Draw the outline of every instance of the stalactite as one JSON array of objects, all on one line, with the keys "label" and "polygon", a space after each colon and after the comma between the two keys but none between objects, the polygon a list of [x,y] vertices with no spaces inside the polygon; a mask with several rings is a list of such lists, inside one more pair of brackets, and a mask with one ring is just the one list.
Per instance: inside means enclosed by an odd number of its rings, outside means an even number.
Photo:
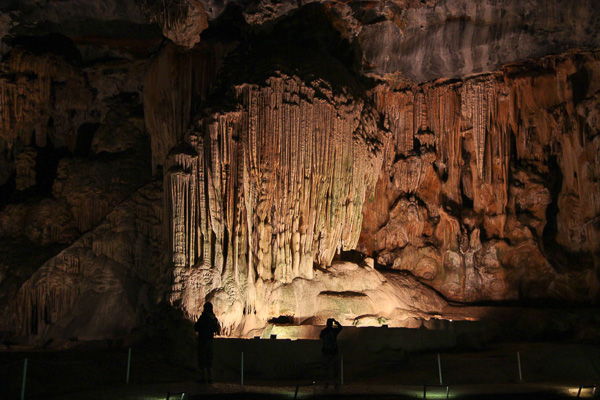
[{"label": "stalactite", "polygon": [[[132,281],[151,282],[159,288],[161,276],[160,266],[164,249],[161,225],[162,213],[160,185],[154,183],[142,187],[135,194],[115,208],[106,218],[104,222],[45,263],[21,286],[10,308],[13,319],[1,319],[1,323],[11,323],[6,327],[23,335],[38,338],[43,342],[54,335],[62,335],[64,340],[77,334],[63,329],[63,325],[84,331],[92,338],[101,338],[105,332],[103,324],[133,327],[135,316],[127,321],[118,321],[114,315],[89,315],[91,306],[104,313],[112,311],[101,306],[103,301],[111,300],[112,296],[122,296],[120,306],[125,307],[131,305],[134,311],[142,305],[134,304],[140,294],[126,290]],[[102,326],[95,325],[98,321],[104,321]],[[132,293],[135,300],[130,305]]]},{"label": "stalactite", "polygon": [[[600,141],[595,133],[598,129],[597,111],[592,110],[598,100],[600,86],[590,82],[600,74],[600,58],[597,52],[548,57],[529,64],[514,64],[496,72],[469,77],[459,81],[437,81],[395,91],[379,87],[375,94],[375,103],[387,122],[394,137],[384,168],[389,174],[381,174],[378,186],[385,191],[364,209],[365,221],[363,229],[375,238],[390,238],[387,247],[364,236],[360,247],[369,253],[377,251],[383,263],[416,268],[393,260],[428,258],[433,244],[441,253],[444,262],[437,265],[435,286],[451,298],[464,301],[517,297],[519,282],[541,274],[555,280],[574,279],[563,277],[559,271],[569,270],[570,265],[558,265],[558,271],[550,267],[558,261],[552,251],[566,251],[583,255],[571,261],[596,271],[600,270],[597,254],[600,245],[597,221],[600,214],[598,175],[598,156]],[[433,238],[421,242],[421,238],[402,241],[386,233],[391,231],[415,230],[414,222],[398,214],[395,207],[408,195],[414,195],[423,201],[432,220]],[[463,239],[475,231],[485,233],[486,238],[477,245]],[[590,292],[581,296],[598,296],[598,283],[589,282]],[[420,147],[407,150],[404,144],[411,136]],[[532,232],[551,244],[544,250]],[[550,196],[554,196],[553,215],[549,215]],[[516,267],[519,271],[514,277],[504,272]],[[380,214],[382,209],[389,210],[387,222]],[[560,187],[552,187],[552,181],[561,183]],[[433,134],[435,146],[428,145]],[[547,224],[555,224],[548,232]],[[571,299],[572,294],[562,293]]]},{"label": "stalactite", "polygon": [[163,165],[169,152],[174,146],[182,141],[190,123],[193,115],[208,94],[218,71],[222,59],[228,48],[223,45],[203,46],[188,52],[182,52],[173,45],[167,45],[152,63],[147,70],[144,81],[144,116],[146,128],[150,132],[151,140],[153,170],[159,165]]},{"label": "stalactite", "polygon": [[[246,84],[235,87],[236,110],[217,113],[200,121],[198,130],[188,137],[188,142],[199,152],[197,170],[185,170],[185,181],[192,182],[191,173],[196,176],[199,202],[194,212],[199,218],[193,220],[177,211],[191,191],[191,184],[183,187],[178,184],[183,166],[182,160],[173,159],[174,164],[166,178],[174,226],[187,226],[181,239],[179,231],[173,230],[174,260],[175,264],[198,269],[209,268],[225,282],[236,282],[229,291],[235,293],[246,290],[244,309],[251,310],[255,308],[256,280],[288,283],[298,277],[312,279],[314,263],[327,268],[337,251],[355,248],[362,224],[362,204],[367,194],[373,189],[382,156],[380,145],[382,137],[376,128],[375,115],[360,101],[337,97],[320,81],[320,96],[316,95],[314,88],[293,77],[280,76],[268,79],[264,87]],[[183,257],[177,244],[195,235],[200,238],[202,252],[185,248]],[[190,299],[187,308],[190,313],[197,312],[190,307],[194,302]],[[236,300],[230,295],[231,304]]]}]

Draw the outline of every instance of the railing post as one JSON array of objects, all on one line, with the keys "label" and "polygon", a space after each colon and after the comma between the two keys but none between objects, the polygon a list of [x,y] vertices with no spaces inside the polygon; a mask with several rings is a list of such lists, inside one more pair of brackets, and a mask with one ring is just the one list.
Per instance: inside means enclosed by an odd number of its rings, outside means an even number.
[{"label": "railing post", "polygon": [[517,352],[517,358],[518,370],[519,382],[523,382],[522,369],[521,361],[520,352]]},{"label": "railing post", "polygon": [[240,380],[241,386],[244,386],[244,352],[241,352],[241,367]]},{"label": "railing post", "polygon": [[27,374],[28,364],[28,358],[25,358],[23,366],[22,382],[21,393],[20,399],[23,400],[25,399],[26,387]]},{"label": "railing post", "polygon": [[340,384],[343,385],[344,385],[344,363],[343,354],[341,354],[340,359]]},{"label": "railing post", "polygon": [[442,385],[443,385],[442,369],[441,362],[441,357],[439,352],[437,355],[438,370],[439,376],[439,384]]},{"label": "railing post", "polygon": [[126,383],[129,384],[130,378],[131,359],[132,355],[132,351],[131,346],[128,350],[127,366],[126,371]]}]

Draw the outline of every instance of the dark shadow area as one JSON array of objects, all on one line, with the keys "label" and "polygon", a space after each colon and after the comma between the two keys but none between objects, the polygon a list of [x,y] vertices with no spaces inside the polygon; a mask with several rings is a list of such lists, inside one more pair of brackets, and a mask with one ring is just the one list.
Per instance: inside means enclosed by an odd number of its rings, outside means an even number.
[{"label": "dark shadow area", "polygon": [[568,76],[569,83],[571,84],[573,95],[573,101],[576,106],[579,103],[587,97],[587,93],[590,82],[590,77],[588,71],[584,68],[578,70],[573,74]]},{"label": "dark shadow area", "polygon": [[38,154],[36,160],[36,185],[39,196],[40,195],[46,196],[52,194],[52,186],[56,177],[58,164],[61,159],[71,155],[67,148],[55,148],[51,140],[49,139],[46,147],[38,148]]},{"label": "dark shadow area", "polygon": [[[220,74],[218,88],[208,102],[215,106],[228,107],[227,100],[231,93],[231,87],[240,84],[253,84],[264,85],[265,80],[280,73],[299,77],[305,82],[310,83],[320,79],[329,83],[334,93],[345,93],[361,99],[366,88],[372,85],[371,81],[353,72],[356,65],[356,52],[354,46],[344,39],[333,26],[325,6],[312,2],[292,12],[287,16],[259,28],[249,27],[242,23],[233,28],[227,28],[227,24],[234,24],[241,19],[240,13],[233,8],[221,22],[202,35],[211,38],[217,31],[227,30],[232,38],[242,37],[243,41],[225,60],[222,74]],[[319,88],[315,88],[319,97]]]},{"label": "dark shadow area", "polygon": [[4,185],[0,186],[0,210],[8,204],[21,203],[29,203],[34,202],[52,195],[52,188],[57,172],[59,161],[63,158],[71,156],[70,151],[66,148],[56,148],[49,137],[46,146],[42,147],[33,147],[36,151],[35,164],[35,185],[23,190],[16,190],[16,176],[14,172],[9,179]]},{"label": "dark shadow area", "polygon": [[333,262],[338,261],[346,261],[354,263],[360,265],[364,264],[364,260],[366,256],[362,253],[356,250],[349,250],[347,251],[341,251],[341,253],[337,253],[334,257]]},{"label": "dark shadow area", "polygon": [[548,161],[547,186],[551,194],[552,201],[548,206],[546,210],[546,219],[547,223],[543,231],[541,248],[547,259],[556,270],[557,272],[561,272],[577,270],[583,270],[594,267],[594,263],[592,254],[584,252],[577,253],[569,251],[557,242],[556,238],[558,233],[558,221],[557,217],[560,211],[558,204],[560,195],[562,188],[563,175],[556,156],[551,156]]},{"label": "dark shadow area", "polygon": [[86,157],[90,154],[92,142],[95,132],[99,129],[100,124],[96,123],[84,123],[78,128],[76,144],[74,152],[74,156]]},{"label": "dark shadow area", "polygon": [[49,33],[41,36],[17,36],[7,40],[7,44],[13,47],[21,48],[35,55],[53,54],[62,58],[73,65],[81,65],[82,61],[79,51],[71,39],[59,33]]}]

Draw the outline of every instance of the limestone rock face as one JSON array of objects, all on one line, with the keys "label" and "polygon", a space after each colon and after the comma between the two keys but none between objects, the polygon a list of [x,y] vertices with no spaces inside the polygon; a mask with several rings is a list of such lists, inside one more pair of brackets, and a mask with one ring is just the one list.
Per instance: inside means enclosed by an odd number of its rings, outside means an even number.
[{"label": "limestone rock face", "polygon": [[[15,147],[33,145],[45,147],[50,140],[57,146],[74,146],[78,126],[85,121],[88,105],[92,99],[91,93],[86,86],[83,74],[61,58],[53,55],[37,56],[27,51],[14,49],[0,65],[0,103],[0,149],[12,155]],[[23,189],[29,185],[24,182],[19,182]],[[67,109],[71,113],[66,119]]]},{"label": "limestone rock face", "polygon": [[150,178],[148,166],[133,157],[108,161],[102,161],[93,162],[77,160],[63,160],[58,167],[57,176],[53,189],[53,194],[56,198],[63,199],[69,206],[78,229],[82,232],[88,231],[95,226],[119,203],[125,199],[139,187]]},{"label": "limestone rock face", "polygon": [[198,301],[215,291],[225,290],[230,307],[252,311],[263,294],[256,287],[260,281],[290,282],[296,278],[313,279],[313,264],[324,267],[330,264],[337,251],[354,249],[360,233],[363,201],[374,185],[381,162],[381,139],[372,109],[359,100],[332,90],[325,81],[319,80],[307,84],[295,77],[280,75],[267,79],[264,86],[247,85],[235,86],[233,96],[237,106],[230,110],[213,113],[199,121],[184,145],[174,148],[169,157],[169,166],[165,180],[176,287],[174,294],[191,315],[199,313]]},{"label": "limestone rock face", "polygon": [[2,237],[18,238],[23,236],[27,237],[30,241],[41,245],[56,244],[69,244],[76,240],[80,233],[73,220],[73,217],[66,203],[62,201],[53,199],[44,199],[39,202],[34,204],[11,204],[5,207],[0,214],[0,232]]},{"label": "limestone rock face", "polygon": [[130,198],[115,208],[98,227],[84,235],[70,246],[43,264],[20,288],[17,294],[2,312],[9,317],[0,319],[1,330],[14,331],[21,336],[31,336],[42,343],[49,339],[62,341],[73,340],[92,340],[127,335],[133,328],[152,302],[152,289],[160,285],[162,241],[161,223],[162,213],[162,201],[161,184],[145,185]]},{"label": "limestone rock face", "polygon": [[190,47],[200,40],[199,34],[208,26],[207,19],[215,20],[230,6],[239,7],[247,23],[254,26],[267,25],[282,17],[293,14],[299,7],[319,3],[325,6],[334,25],[359,48],[364,73],[378,76],[399,75],[417,82],[444,77],[456,77],[474,73],[490,71],[506,63],[562,52],[571,48],[597,48],[600,42],[596,33],[600,27],[598,10],[593,0],[578,1],[567,8],[562,0],[524,2],[519,0],[485,1],[450,0],[415,1],[411,0],[352,1],[310,0],[306,1],[282,0],[215,1],[211,0],[172,0],[165,2],[144,0],[142,4],[148,9],[152,20],[159,22],[165,36],[182,46]]},{"label": "limestone rock face", "polygon": [[597,48],[599,44],[597,32],[599,28],[598,9],[591,0],[573,3],[571,7],[565,7],[565,2],[558,0],[525,2],[517,0],[494,1],[443,0],[426,2],[396,1],[384,1],[390,9],[385,20],[376,20],[364,25],[358,37],[364,57],[366,70],[379,75],[398,73],[418,82],[444,77],[456,77],[479,72],[491,71],[504,64],[529,58],[559,53],[571,48]]},{"label": "limestone rock face", "polygon": [[[238,322],[237,328],[231,334],[249,337],[262,334],[267,321],[282,316],[288,317],[294,325],[325,325],[327,319],[334,317],[345,326],[380,326],[384,324],[393,327],[417,327],[422,321],[441,317],[447,305],[434,291],[419,284],[412,275],[386,272],[382,273],[366,266],[348,262],[335,262],[326,270],[316,270],[312,279],[297,278],[288,283],[275,281],[259,280],[256,284],[257,297],[256,312],[245,316],[241,323],[232,319],[232,315],[226,292],[218,291],[212,299],[220,319],[228,328]],[[298,336],[302,337],[302,333],[298,331]]]},{"label": "limestone rock face", "polygon": [[251,336],[268,333],[275,320],[291,321],[299,331],[333,316],[345,324],[417,327],[426,319],[482,317],[472,306],[449,311],[447,301],[464,303],[545,300],[591,304],[600,300],[600,13],[595,1],[443,0],[242,0],[23,0],[0,6],[0,254],[0,329],[28,343],[125,337],[142,324],[146,314],[172,307],[189,319],[196,318],[206,301],[212,301],[228,336]]},{"label": "limestone rock face", "polygon": [[204,43],[191,52],[184,52],[171,45],[166,45],[152,62],[145,74],[144,83],[145,89],[143,95],[145,126],[149,133],[151,138],[153,170],[159,165],[163,166],[168,153],[174,146],[182,141],[193,117],[208,95],[221,65],[223,57],[227,54],[228,45]]},{"label": "limestone rock face", "polygon": [[[123,62],[115,61],[86,68],[80,68],[59,55],[51,53],[37,54],[25,48],[19,47],[12,50],[0,63],[0,155],[0,163],[3,167],[0,177],[0,185],[7,182],[16,171],[18,189],[24,189],[35,184],[35,161],[40,152],[51,152],[60,148],[75,154],[80,151],[86,140],[86,126],[103,122],[109,111],[122,106],[117,105],[120,93],[136,94],[141,88],[140,70],[144,67],[142,62]],[[113,125],[124,118],[109,116]]]},{"label": "limestone rock face", "polygon": [[164,35],[176,44],[185,47],[190,48],[200,41],[200,35],[208,26],[208,17],[202,1],[198,0],[170,0],[166,1],[154,0],[141,0],[140,5],[151,21],[158,23],[161,28]]},{"label": "limestone rock face", "polygon": [[[598,177],[598,127],[591,104],[597,104],[600,88],[594,81],[600,67],[598,52],[546,58],[534,63],[509,66],[498,72],[455,81],[430,83],[398,90],[381,87],[374,91],[376,104],[386,117],[386,122],[394,137],[388,148],[375,196],[364,205],[364,222],[359,249],[377,257],[378,262],[393,268],[410,271],[433,286],[450,299],[464,301],[512,299],[550,295],[570,299],[589,299],[598,297],[598,255],[600,240],[597,219],[600,214]],[[567,288],[563,281],[573,281],[572,290]]]}]

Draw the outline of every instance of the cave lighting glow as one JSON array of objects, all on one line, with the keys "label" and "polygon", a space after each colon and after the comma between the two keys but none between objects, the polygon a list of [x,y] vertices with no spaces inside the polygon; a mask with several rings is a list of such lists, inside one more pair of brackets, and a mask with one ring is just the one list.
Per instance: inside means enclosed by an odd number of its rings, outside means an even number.
[{"label": "cave lighting glow", "polygon": [[562,392],[566,395],[571,396],[577,398],[594,398],[596,393],[597,391],[598,393],[598,388],[596,387],[585,387],[581,388],[581,392],[579,394],[580,388],[579,386],[575,387],[569,387],[562,390]]}]

